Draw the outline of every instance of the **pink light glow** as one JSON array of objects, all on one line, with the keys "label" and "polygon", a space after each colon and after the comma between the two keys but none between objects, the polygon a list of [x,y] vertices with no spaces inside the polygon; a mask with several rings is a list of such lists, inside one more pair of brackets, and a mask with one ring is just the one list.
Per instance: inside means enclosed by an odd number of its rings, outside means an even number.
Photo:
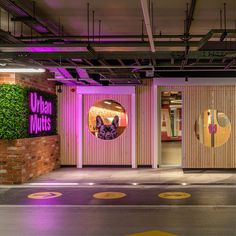
[{"label": "pink light glow", "polygon": [[77,73],[79,74],[80,78],[89,78],[89,76],[86,70],[85,69],[77,68],[76,69]]},{"label": "pink light glow", "polygon": [[55,47],[56,48],[52,47],[29,47],[25,50],[28,52],[53,52],[57,51],[57,48]]},{"label": "pink light glow", "polygon": [[51,46],[39,47],[35,45],[35,46],[24,48],[21,50],[20,48],[20,51],[33,52],[73,52],[77,51],[78,52],[86,51],[88,50],[84,47],[68,47],[70,46],[60,47],[56,46],[56,43],[55,46]]}]

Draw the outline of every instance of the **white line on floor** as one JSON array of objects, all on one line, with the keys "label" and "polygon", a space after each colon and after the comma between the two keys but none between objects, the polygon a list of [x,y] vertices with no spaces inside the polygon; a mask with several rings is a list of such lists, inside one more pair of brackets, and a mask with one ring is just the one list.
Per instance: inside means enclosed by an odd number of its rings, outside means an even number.
[{"label": "white line on floor", "polygon": [[20,185],[0,185],[0,188],[5,189],[5,188],[9,189],[20,188],[184,188],[182,189],[191,188],[236,188],[236,185],[154,185],[156,184],[150,185],[144,185],[140,184],[136,185],[129,184],[131,185],[115,185],[117,184],[112,185],[108,185],[104,184],[105,185],[96,184],[92,185],[86,184],[82,184],[79,183],[75,184],[70,184],[72,185],[66,184],[58,184],[52,185],[54,184],[46,185],[43,184],[39,185],[30,185],[26,184]]},{"label": "white line on floor", "polygon": [[236,205],[0,205],[0,208],[37,208],[41,207],[48,208],[236,208]]}]

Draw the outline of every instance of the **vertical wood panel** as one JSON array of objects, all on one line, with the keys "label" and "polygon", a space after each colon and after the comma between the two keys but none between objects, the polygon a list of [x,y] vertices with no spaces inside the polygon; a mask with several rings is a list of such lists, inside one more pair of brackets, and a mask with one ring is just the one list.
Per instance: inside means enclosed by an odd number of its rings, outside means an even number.
[{"label": "vertical wood panel", "polygon": [[72,92],[71,89],[75,89],[75,87],[69,86],[62,86],[62,93],[57,93],[58,97],[58,132],[60,136],[60,152],[61,164],[64,165],[76,165],[77,156],[76,149],[77,146],[76,137],[76,92]]},{"label": "vertical wood panel", "polygon": [[[182,168],[235,168],[236,166],[235,146],[236,124],[235,117],[236,113],[236,101],[235,96],[236,90],[236,86],[165,86],[164,89],[175,90],[182,91],[183,95],[184,114],[184,158],[182,164]],[[222,146],[213,148],[205,146],[198,141],[195,135],[194,128],[195,122],[203,111],[208,109],[215,109],[221,112],[224,112],[230,120],[231,124],[231,135],[227,142]]]},{"label": "vertical wood panel", "polygon": [[[184,122],[184,158],[182,162],[184,168],[236,168],[235,138],[236,134],[236,86],[189,86],[163,86],[163,89],[176,90],[182,91],[184,110],[183,116]],[[131,165],[131,140],[130,121],[131,103],[129,95],[92,95],[85,95],[84,104],[85,109],[84,122],[87,122],[87,118],[89,107],[99,100],[107,98],[114,99],[123,105],[128,113],[128,126],[123,134],[117,139],[127,136],[130,138],[119,141],[113,151],[107,151],[111,148],[106,145],[98,145],[85,141],[90,140],[93,135],[86,129],[87,125],[84,125],[84,146],[86,151],[84,154],[83,161],[85,165]],[[76,150],[76,135],[75,131],[76,123],[76,93],[71,92],[71,87],[63,86],[63,92],[58,95],[58,129],[61,141],[61,163],[65,165],[75,165],[77,157]],[[152,132],[152,123],[152,106],[152,81],[145,81],[145,84],[136,88],[137,104],[137,132],[136,136],[137,140],[137,159],[138,165],[152,165],[152,151],[153,147]],[[214,148],[206,147],[199,142],[195,136],[194,129],[194,125],[200,114],[206,109],[215,109],[225,113],[231,121],[231,134],[227,143],[220,147]],[[101,150],[104,155],[97,155],[97,150]],[[125,96],[129,96],[128,100]]]},{"label": "vertical wood panel", "polygon": [[153,103],[152,94],[152,80],[145,80],[143,85],[136,88],[137,104],[137,161],[138,165],[151,165],[152,163],[152,156],[153,144],[152,135],[153,127],[152,129],[153,124],[152,117],[152,101]]},{"label": "vertical wood panel", "polygon": [[[84,165],[131,165],[131,123],[130,125],[131,119],[131,95],[111,95],[89,94],[84,96],[84,111],[83,118],[84,116],[83,131],[84,142],[83,162]],[[124,107],[126,112],[128,116],[128,125],[124,131],[120,136],[113,140],[102,140],[96,137],[89,131],[88,124],[88,114],[89,110],[94,103],[106,99],[110,99],[118,102]]]}]

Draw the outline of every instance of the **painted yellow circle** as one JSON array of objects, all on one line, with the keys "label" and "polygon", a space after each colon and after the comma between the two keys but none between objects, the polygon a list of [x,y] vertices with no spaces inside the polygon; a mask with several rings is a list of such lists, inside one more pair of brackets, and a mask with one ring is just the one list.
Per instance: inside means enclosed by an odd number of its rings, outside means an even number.
[{"label": "painted yellow circle", "polygon": [[161,192],[158,196],[161,198],[170,199],[183,199],[191,197],[191,194],[184,192],[164,192],[162,194]]},{"label": "painted yellow circle", "polygon": [[36,192],[38,193],[33,193],[28,195],[28,198],[35,199],[49,199],[59,197],[63,194],[59,192]]},{"label": "painted yellow circle", "polygon": [[93,197],[99,199],[117,199],[122,198],[126,196],[126,194],[121,192],[100,192],[95,194],[94,193]]}]

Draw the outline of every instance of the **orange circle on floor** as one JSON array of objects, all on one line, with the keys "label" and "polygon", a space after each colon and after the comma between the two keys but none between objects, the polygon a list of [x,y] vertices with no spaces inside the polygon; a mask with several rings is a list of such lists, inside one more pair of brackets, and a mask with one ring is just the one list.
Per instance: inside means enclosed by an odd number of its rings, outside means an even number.
[{"label": "orange circle on floor", "polygon": [[162,194],[161,192],[158,196],[161,198],[168,199],[185,199],[191,197],[191,194],[184,192],[164,192]]},{"label": "orange circle on floor", "polygon": [[28,198],[35,199],[48,199],[60,197],[63,194],[59,192],[36,192],[38,193],[33,193],[28,195]]},{"label": "orange circle on floor", "polygon": [[94,198],[99,199],[117,199],[122,198],[126,196],[126,194],[121,192],[98,192],[100,193],[95,193],[93,196]]}]

